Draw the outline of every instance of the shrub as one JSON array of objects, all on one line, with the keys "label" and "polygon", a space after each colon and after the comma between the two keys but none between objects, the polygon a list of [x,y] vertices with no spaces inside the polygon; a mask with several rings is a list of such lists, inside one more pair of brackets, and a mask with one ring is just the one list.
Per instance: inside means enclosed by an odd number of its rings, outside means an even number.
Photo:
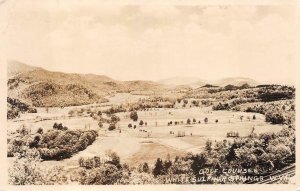
[{"label": "shrub", "polygon": [[132,121],[137,121],[138,119],[138,115],[136,111],[132,111],[130,114],[130,119],[134,120]]},{"label": "shrub", "polygon": [[206,123],[208,123],[208,118],[206,116],[204,119],[205,124]]},{"label": "shrub", "polygon": [[144,123],[143,120],[140,120],[139,125],[142,126],[143,126]]},{"label": "shrub", "polygon": [[114,115],[112,115],[111,118],[111,123],[116,123],[121,120],[120,119],[118,116]]},{"label": "shrub", "polygon": [[189,123],[190,125],[191,121],[188,117],[187,122],[188,125]]},{"label": "shrub", "polygon": [[40,126],[40,128],[38,128],[37,133],[39,134],[43,134],[43,130]]},{"label": "shrub", "polygon": [[116,128],[116,124],[115,123],[111,123],[108,128],[109,131],[115,130]]},{"label": "shrub", "polygon": [[193,119],[193,123],[196,123],[196,119],[194,117]]},{"label": "shrub", "polygon": [[67,127],[62,125],[62,123],[59,123],[59,124],[55,122],[53,126],[53,129],[65,131],[69,129]]}]

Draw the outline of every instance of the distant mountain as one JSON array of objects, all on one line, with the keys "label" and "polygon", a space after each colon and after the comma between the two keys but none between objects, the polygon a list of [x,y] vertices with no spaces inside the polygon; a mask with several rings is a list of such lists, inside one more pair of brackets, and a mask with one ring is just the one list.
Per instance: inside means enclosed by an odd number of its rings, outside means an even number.
[{"label": "distant mountain", "polygon": [[160,80],[159,83],[160,83],[171,86],[180,86],[185,85],[183,86],[188,86],[191,88],[195,89],[207,85],[205,84],[210,84],[216,86],[224,87],[227,85],[241,86],[242,85],[247,83],[248,84],[251,86],[255,86],[259,84],[254,80],[249,78],[236,77],[232,78],[225,78],[215,81],[208,81],[197,78],[191,77],[192,78],[186,77],[172,77],[174,78],[163,79],[165,80]]},{"label": "distant mountain", "polygon": [[87,74],[80,74],[56,72],[49,71],[42,68],[34,67],[14,61],[8,63],[8,80],[7,84],[8,92],[8,97],[20,100],[26,103],[37,107],[44,106],[65,106],[89,104],[94,103],[98,103],[106,101],[105,96],[113,94],[117,92],[146,91],[151,90],[159,92],[160,90],[162,92],[166,90],[166,86],[155,82],[145,81],[118,81],[103,75]]},{"label": "distant mountain", "polygon": [[194,77],[171,77],[173,78],[169,78],[158,81],[159,83],[164,84],[170,86],[179,86],[186,85],[192,87],[190,88],[195,88],[200,87],[206,84],[207,82],[204,80]]},{"label": "distant mountain", "polygon": [[235,77],[231,78],[224,78],[220,80],[218,80],[212,83],[212,84],[217,86],[224,87],[228,85],[238,86],[242,86],[243,84],[247,84],[251,86],[255,86],[259,84],[259,83],[254,80],[249,78],[238,77]]},{"label": "distant mountain", "polygon": [[81,105],[95,103],[99,103],[107,101],[104,97],[120,92],[144,94],[155,93],[155,95],[165,94],[168,90],[177,91],[185,90],[186,91],[202,87],[208,84],[224,87],[228,85],[239,86],[248,83],[251,87],[259,84],[255,81],[248,78],[227,78],[213,82],[209,82],[198,78],[182,77],[176,77],[163,80],[158,82],[137,80],[133,81],[121,81],[115,80],[104,75],[67,73],[49,71],[39,67],[35,67],[16,61],[9,61],[7,70],[8,79],[7,83],[8,97],[19,100],[20,102],[38,107],[47,106],[64,106]]},{"label": "distant mountain", "polygon": [[42,68],[31,66],[25,64],[14,60],[9,60],[11,61],[8,61],[7,75],[8,77],[9,78],[15,75],[17,75],[21,73],[26,72],[37,70],[41,70]]}]

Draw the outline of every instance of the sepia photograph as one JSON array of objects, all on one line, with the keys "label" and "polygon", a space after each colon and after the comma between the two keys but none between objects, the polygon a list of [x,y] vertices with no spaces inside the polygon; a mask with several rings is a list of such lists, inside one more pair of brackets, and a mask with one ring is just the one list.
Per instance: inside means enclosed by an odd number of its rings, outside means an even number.
[{"label": "sepia photograph", "polygon": [[242,185],[255,184],[297,185],[296,170],[296,51],[295,46],[297,5],[291,1],[287,3],[252,4],[154,3],[115,3],[103,1],[65,0],[58,1],[14,0],[1,0],[0,6],[7,17],[0,19],[0,31],[4,48],[6,73],[5,86],[0,90],[7,91],[5,131],[5,159],[7,166],[7,185],[74,185],[198,185]]}]

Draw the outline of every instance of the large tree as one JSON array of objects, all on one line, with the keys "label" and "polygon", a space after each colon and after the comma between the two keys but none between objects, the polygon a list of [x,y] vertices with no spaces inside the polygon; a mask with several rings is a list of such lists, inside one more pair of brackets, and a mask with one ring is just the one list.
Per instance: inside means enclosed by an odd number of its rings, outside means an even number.
[{"label": "large tree", "polygon": [[137,121],[138,119],[138,115],[136,111],[132,111],[130,114],[130,119],[134,120],[132,121]]}]

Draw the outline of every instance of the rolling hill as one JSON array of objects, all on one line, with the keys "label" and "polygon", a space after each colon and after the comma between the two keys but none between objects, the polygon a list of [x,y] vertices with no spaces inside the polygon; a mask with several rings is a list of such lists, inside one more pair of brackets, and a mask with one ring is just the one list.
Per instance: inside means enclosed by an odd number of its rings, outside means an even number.
[{"label": "rolling hill", "polygon": [[8,64],[7,77],[8,75],[7,88],[9,98],[16,99],[23,103],[36,107],[55,106],[71,106],[106,102],[105,97],[117,93],[127,93],[142,94],[146,92],[155,93],[155,95],[162,95],[170,90],[186,89],[184,90],[195,89],[201,87],[208,83],[214,85],[222,87],[229,85],[240,86],[246,83],[252,86],[257,85],[257,82],[248,78],[227,78],[212,82],[205,81],[198,78],[180,77],[169,78],[158,82],[137,80],[133,81],[121,81],[115,80],[104,75],[68,73],[49,71],[39,67],[35,67],[15,61],[10,61]]},{"label": "rolling hill", "polygon": [[20,100],[35,107],[52,106],[64,106],[79,105],[95,103],[99,103],[107,101],[104,97],[119,92],[144,91],[149,90],[158,91],[165,91],[167,87],[158,83],[149,81],[118,81],[103,75],[66,73],[49,71],[42,68],[34,67],[18,62],[8,62],[8,81],[7,81],[8,97]]}]

